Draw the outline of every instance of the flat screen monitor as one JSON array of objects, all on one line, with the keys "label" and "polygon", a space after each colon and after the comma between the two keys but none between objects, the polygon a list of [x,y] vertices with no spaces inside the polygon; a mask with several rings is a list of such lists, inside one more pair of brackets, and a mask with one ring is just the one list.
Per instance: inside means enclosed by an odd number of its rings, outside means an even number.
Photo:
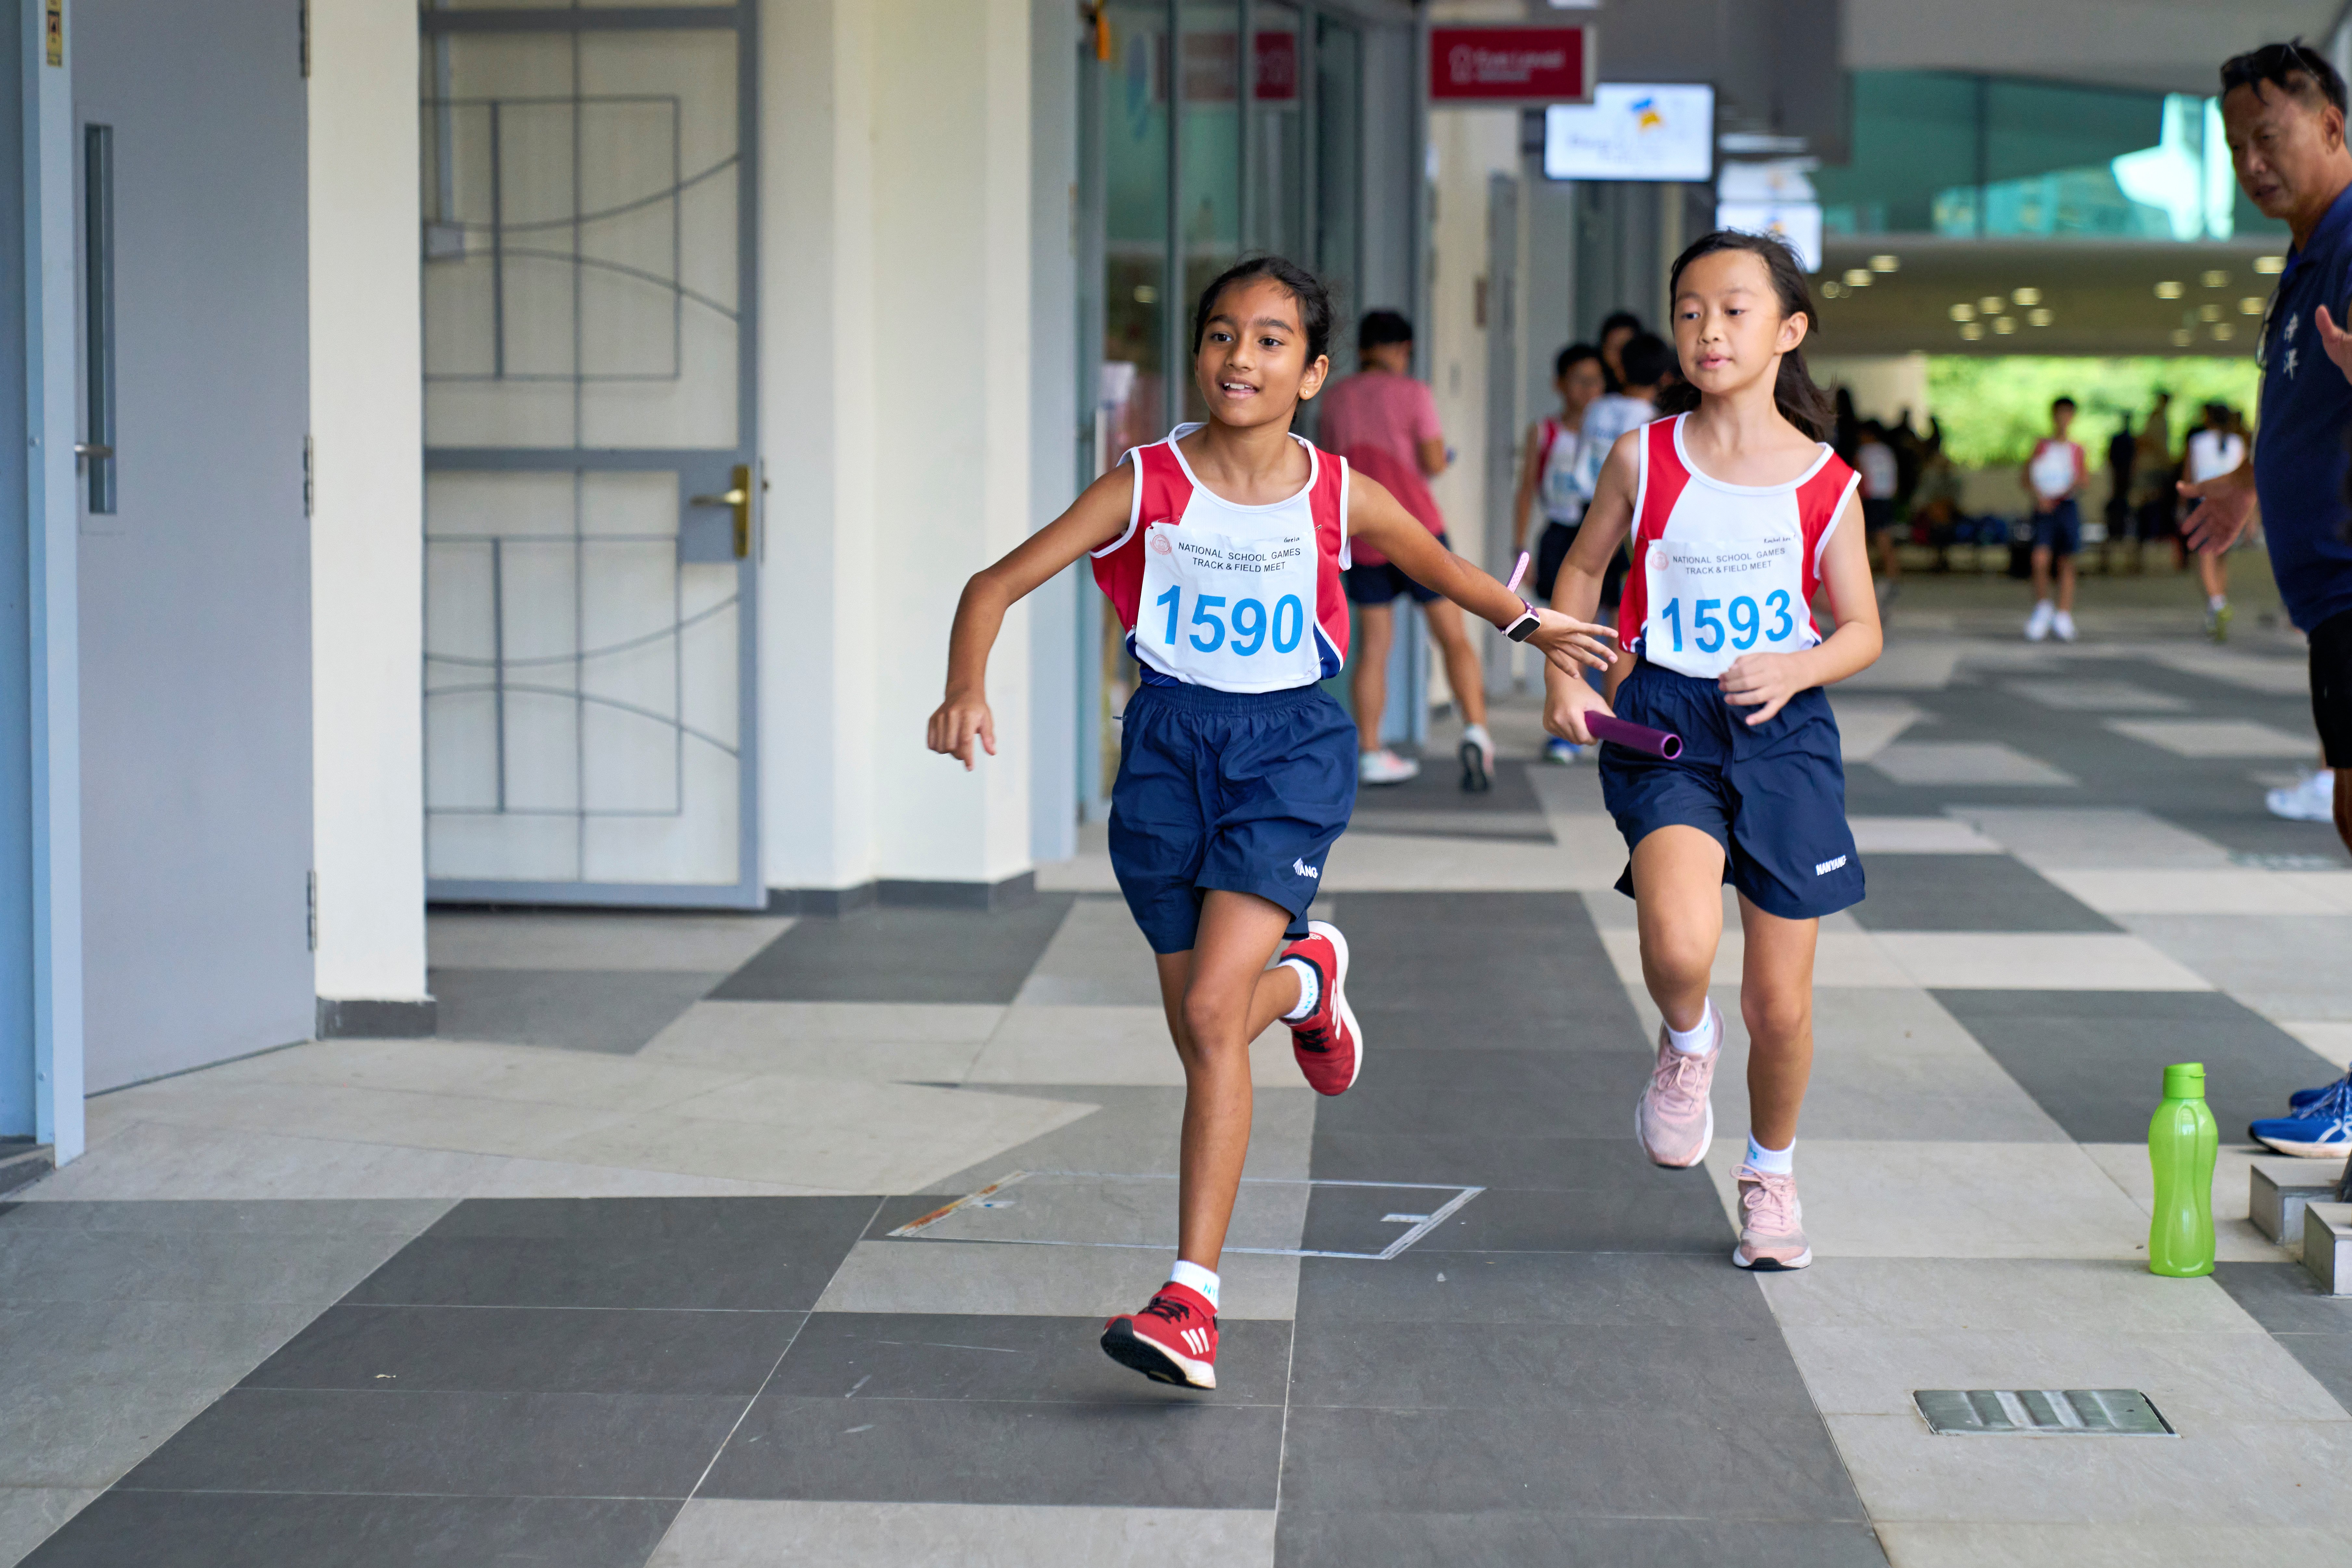
[{"label": "flat screen monitor", "polygon": [[1708,85],[1601,83],[1590,105],[1552,105],[1546,109],[1544,172],[1550,179],[1702,183],[1714,174],[1714,89]]},{"label": "flat screen monitor", "polygon": [[1717,227],[1774,235],[1791,246],[1807,273],[1818,273],[1822,270],[1823,222],[1821,205],[1813,202],[1787,202],[1739,201],[1717,203]]}]

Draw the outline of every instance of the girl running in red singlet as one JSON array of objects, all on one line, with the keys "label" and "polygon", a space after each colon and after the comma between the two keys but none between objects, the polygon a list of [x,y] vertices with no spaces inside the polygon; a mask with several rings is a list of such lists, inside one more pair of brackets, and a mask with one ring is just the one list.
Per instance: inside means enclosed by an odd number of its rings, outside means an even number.
[{"label": "girl running in red singlet", "polygon": [[1356,1080],[1363,1049],[1346,995],[1348,945],[1334,925],[1305,917],[1356,795],[1357,729],[1318,683],[1339,672],[1348,652],[1349,621],[1339,577],[1351,535],[1377,547],[1408,574],[1569,669],[1607,667],[1609,630],[1535,608],[1448,550],[1385,490],[1289,432],[1297,406],[1323,386],[1332,308],[1319,282],[1289,262],[1266,256],[1240,263],[1208,286],[1195,309],[1193,375],[1210,418],[1131,453],[1052,523],[969,581],[951,630],[946,698],[929,721],[929,747],[972,766],[977,751],[997,749],[984,685],[987,657],[1009,607],[1085,555],[1126,628],[1144,681],[1126,708],[1108,846],[1123,894],[1154,951],[1168,1022],[1188,1083],[1181,1145],[1178,1258],[1168,1282],[1140,1312],[1111,1319],[1101,1340],[1111,1357],[1161,1382],[1213,1388],[1220,1257],[1245,1157],[1251,1116],[1249,1042],[1278,1019],[1287,1023],[1307,1081],[1324,1094],[1340,1093]]},{"label": "girl running in red singlet", "polygon": [[[1724,1030],[1706,991],[1722,924],[1721,883],[1736,886],[1746,936],[1740,1006],[1749,1037],[1750,1136],[1736,1178],[1742,1219],[1733,1260],[1742,1268],[1804,1268],[1811,1260],[1792,1174],[1793,1140],[1811,1058],[1811,979],[1819,917],[1861,901],[1864,877],[1845,817],[1839,732],[1822,688],[1870,665],[1882,645],[1855,476],[1826,445],[1832,413],[1804,369],[1801,347],[1813,317],[1804,276],[1787,246],[1768,236],[1722,231],[1702,237],[1675,261],[1670,282],[1675,345],[1686,382],[1664,403],[1672,413],[1616,442],[1557,586],[1553,603],[1571,614],[1591,614],[1609,558],[1633,532],[1633,554],[1620,615],[1623,645],[1604,696],[1582,681],[1548,671],[1547,727],[1578,744],[1591,744],[1588,716],[1609,713],[1683,737],[1680,758],[1661,760],[1610,744],[1601,757],[1604,800],[1630,848],[1630,867],[1617,886],[1635,898],[1644,979],[1664,1017],[1653,1076],[1636,1109],[1637,1136],[1655,1164],[1690,1167],[1706,1156],[1715,1128],[1709,1092]],[[1808,606],[1818,585],[1827,586],[1836,630],[1822,639]]]}]

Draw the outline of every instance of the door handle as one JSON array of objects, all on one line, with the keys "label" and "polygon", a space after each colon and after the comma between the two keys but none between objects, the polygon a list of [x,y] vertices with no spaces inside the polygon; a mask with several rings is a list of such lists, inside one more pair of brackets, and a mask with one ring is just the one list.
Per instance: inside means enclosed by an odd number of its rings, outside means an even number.
[{"label": "door handle", "polygon": [[747,465],[736,465],[730,472],[731,488],[719,494],[689,497],[689,504],[697,506],[726,506],[733,511],[733,551],[738,559],[747,559],[751,552],[751,471]]},{"label": "door handle", "polygon": [[96,459],[100,460],[110,459],[114,455],[111,445],[100,443],[78,443],[73,445],[73,452],[78,460]]}]

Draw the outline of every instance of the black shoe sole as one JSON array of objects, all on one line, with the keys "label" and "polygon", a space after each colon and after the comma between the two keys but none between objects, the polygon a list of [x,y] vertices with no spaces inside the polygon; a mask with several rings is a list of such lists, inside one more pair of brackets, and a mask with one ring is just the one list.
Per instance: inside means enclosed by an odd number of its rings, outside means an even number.
[{"label": "black shoe sole", "polygon": [[1465,792],[1486,792],[1491,787],[1491,778],[1485,765],[1482,750],[1473,742],[1465,740],[1457,750],[1464,768],[1461,788]]},{"label": "black shoe sole", "polygon": [[1164,1354],[1148,1342],[1134,1334],[1130,1326],[1116,1322],[1105,1329],[1100,1342],[1102,1349],[1112,1360],[1153,1380],[1188,1388],[1193,1386]]}]

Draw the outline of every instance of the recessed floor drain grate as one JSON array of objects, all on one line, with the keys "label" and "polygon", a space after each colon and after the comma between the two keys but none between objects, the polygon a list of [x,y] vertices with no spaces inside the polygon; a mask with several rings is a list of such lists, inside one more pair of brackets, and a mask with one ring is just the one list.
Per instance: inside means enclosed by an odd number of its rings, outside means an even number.
[{"label": "recessed floor drain grate", "polygon": [[2027,1389],[2020,1390],[1916,1390],[1914,1399],[1933,1431],[1939,1435],[2012,1436],[2172,1436],[2176,1434],[2142,1392],[2126,1389]]}]

